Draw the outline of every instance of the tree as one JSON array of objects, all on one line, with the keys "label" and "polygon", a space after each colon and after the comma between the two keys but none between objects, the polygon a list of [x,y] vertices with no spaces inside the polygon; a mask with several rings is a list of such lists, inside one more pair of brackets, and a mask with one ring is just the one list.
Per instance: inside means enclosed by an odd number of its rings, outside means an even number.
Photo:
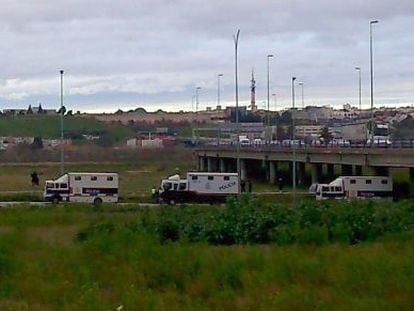
[{"label": "tree", "polygon": [[38,113],[38,114],[42,114],[46,112],[44,111],[41,104],[39,102]]},{"label": "tree", "polygon": [[73,116],[73,112],[74,111],[70,110],[66,113],[66,116]]},{"label": "tree", "polygon": [[29,105],[27,112],[27,114],[33,114],[33,111],[31,105]]},{"label": "tree", "polygon": [[65,106],[62,106],[58,111],[57,113],[59,114],[63,114],[63,116],[66,112],[66,110]]},{"label": "tree", "polygon": [[331,141],[333,137],[330,131],[329,132],[329,128],[325,126],[321,129],[320,136],[323,140],[325,144],[327,144]]}]

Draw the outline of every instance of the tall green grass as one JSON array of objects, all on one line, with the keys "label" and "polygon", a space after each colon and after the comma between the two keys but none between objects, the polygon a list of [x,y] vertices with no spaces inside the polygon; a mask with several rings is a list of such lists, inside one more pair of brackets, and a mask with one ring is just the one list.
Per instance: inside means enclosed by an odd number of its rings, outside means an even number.
[{"label": "tall green grass", "polygon": [[[375,242],[362,242],[352,245],[340,242],[321,244],[299,242],[288,245],[246,243],[229,246],[212,246],[202,239],[196,242],[189,240],[190,235],[180,235],[178,240],[160,240],[157,229],[174,214],[196,219],[198,225],[204,226],[198,214],[211,216],[215,213],[225,213],[227,207],[205,206],[203,210],[188,206],[157,210],[135,207],[104,206],[98,209],[88,205],[60,205],[44,207],[22,207],[14,209],[0,210],[0,310],[115,310],[122,305],[122,310],[229,310],[332,310],[410,310],[414,304],[414,237],[411,231],[393,232],[376,237]],[[311,227],[321,219],[308,210],[300,220]],[[387,208],[400,211],[405,207],[392,205],[384,207],[374,203],[372,210]],[[289,214],[283,209],[281,221],[288,222]],[[239,204],[254,204],[250,201]],[[237,205],[228,208],[242,208]]]},{"label": "tall green grass", "polygon": [[113,310],[122,305],[126,310],[147,309],[191,310],[230,309],[244,310],[253,309],[303,310],[314,309],[364,309],[371,310],[408,309],[414,304],[413,289],[414,253],[411,242],[386,242],[356,246],[335,245],[319,247],[287,246],[281,247],[257,246],[213,247],[200,244],[185,243],[161,245],[151,236],[131,234],[130,232],[102,233],[82,243],[78,242],[69,246],[54,245],[39,239],[30,238],[30,230],[21,230],[8,235],[0,240],[1,264],[0,308],[37,310],[52,309],[81,310]]}]

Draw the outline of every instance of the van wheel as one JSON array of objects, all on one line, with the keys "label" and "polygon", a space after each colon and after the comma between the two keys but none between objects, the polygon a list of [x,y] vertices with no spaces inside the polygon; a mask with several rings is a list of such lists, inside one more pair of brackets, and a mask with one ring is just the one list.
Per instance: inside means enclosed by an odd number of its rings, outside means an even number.
[{"label": "van wheel", "polygon": [[98,206],[102,204],[103,202],[101,198],[95,198],[93,204],[96,206]]},{"label": "van wheel", "polygon": [[52,198],[52,203],[54,204],[58,204],[60,202],[60,198],[57,196],[56,196]]},{"label": "van wheel", "polygon": [[175,205],[175,203],[176,203],[174,199],[171,199],[169,202],[170,205]]}]

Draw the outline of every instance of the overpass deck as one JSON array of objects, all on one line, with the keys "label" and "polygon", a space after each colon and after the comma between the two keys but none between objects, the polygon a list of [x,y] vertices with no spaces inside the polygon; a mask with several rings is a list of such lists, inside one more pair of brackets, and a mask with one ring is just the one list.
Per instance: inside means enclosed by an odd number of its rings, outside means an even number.
[{"label": "overpass deck", "polygon": [[[355,165],[364,166],[414,168],[414,149],[400,148],[326,148],[305,147],[307,148],[296,148],[296,162],[303,163],[347,165]],[[293,161],[293,157],[292,148],[287,148],[279,147],[277,148],[264,146],[266,147],[239,147],[239,159],[248,160],[284,161],[289,162]],[[194,154],[198,157],[232,159],[236,159],[237,155],[236,147],[205,147],[196,149]]]}]

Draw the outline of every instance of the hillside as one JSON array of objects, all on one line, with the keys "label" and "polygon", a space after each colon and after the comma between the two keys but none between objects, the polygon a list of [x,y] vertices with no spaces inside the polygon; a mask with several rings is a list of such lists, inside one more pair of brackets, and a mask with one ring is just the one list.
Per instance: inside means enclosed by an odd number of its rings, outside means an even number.
[{"label": "hillside", "polygon": [[[56,138],[60,136],[60,116],[54,116],[24,115],[26,116],[2,117],[0,119],[0,136],[18,136],[22,137],[26,136],[40,136],[43,138]],[[109,135],[116,140],[120,140],[129,137],[134,136],[134,132],[127,127],[119,124],[112,124],[92,119],[88,119],[74,116],[64,116],[64,130],[66,134],[74,135],[91,134],[104,134]]]}]

